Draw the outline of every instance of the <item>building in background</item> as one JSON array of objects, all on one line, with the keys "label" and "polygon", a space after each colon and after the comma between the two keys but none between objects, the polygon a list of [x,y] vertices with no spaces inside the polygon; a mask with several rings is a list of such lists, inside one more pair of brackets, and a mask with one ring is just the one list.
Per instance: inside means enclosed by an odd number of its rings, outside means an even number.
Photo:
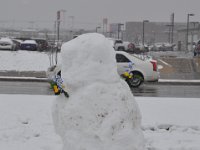
[{"label": "building in background", "polygon": [[[200,26],[198,23],[198,26],[189,28],[188,33],[188,48],[187,50],[191,51],[195,48],[194,47],[196,44],[200,39]],[[186,49],[186,35],[187,29],[185,28],[183,29],[181,29],[177,30],[178,36],[178,43],[181,43],[182,49]]]},{"label": "building in background", "polygon": [[[171,43],[172,41],[176,44],[177,43],[179,38],[178,35],[178,30],[186,28],[186,23],[175,23],[173,27],[173,33],[172,32],[172,27],[169,22],[149,22],[145,23],[145,43],[148,44],[161,43],[165,42],[166,43]],[[144,22],[126,22],[125,29],[124,40],[125,38],[128,42],[129,41],[133,42],[137,44],[142,43],[142,37],[143,27],[142,23]],[[173,35],[173,37],[171,36]],[[173,38],[173,40],[171,39]]]}]

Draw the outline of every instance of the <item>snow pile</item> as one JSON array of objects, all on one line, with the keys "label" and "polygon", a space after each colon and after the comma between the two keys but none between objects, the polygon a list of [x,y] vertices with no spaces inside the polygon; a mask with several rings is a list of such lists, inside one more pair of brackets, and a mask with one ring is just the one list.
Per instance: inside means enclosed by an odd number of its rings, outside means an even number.
[{"label": "snow pile", "polygon": [[68,99],[61,95],[55,100],[53,110],[53,118],[56,131],[62,138],[65,150],[81,150],[85,149],[90,150],[142,150],[144,147],[144,138],[141,129],[141,118],[137,103],[136,103],[132,94],[129,88],[125,82],[121,80],[117,72],[114,50],[110,45],[108,40],[102,35],[94,33],[82,35],[62,46],[61,54],[62,58],[62,76],[66,85],[68,86],[70,96]]}]

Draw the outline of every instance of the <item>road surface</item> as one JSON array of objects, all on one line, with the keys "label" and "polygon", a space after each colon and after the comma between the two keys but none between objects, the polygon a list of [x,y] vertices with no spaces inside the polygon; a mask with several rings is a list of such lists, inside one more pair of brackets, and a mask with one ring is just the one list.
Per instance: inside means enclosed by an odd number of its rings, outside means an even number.
[{"label": "road surface", "polygon": [[165,84],[145,84],[137,88],[132,88],[132,92],[133,92],[135,96],[155,97],[178,97],[182,98],[186,97],[191,98],[200,98],[200,86],[198,85],[188,85],[190,84],[185,85]]},{"label": "road surface", "polygon": [[[133,88],[131,89],[134,95],[134,96],[151,97],[181,97],[196,98],[200,98],[200,86],[198,85],[171,85],[153,84],[145,84],[138,88]],[[38,95],[53,95],[53,91],[52,90],[47,82],[34,82],[14,81],[0,81],[0,94],[19,94]]]}]

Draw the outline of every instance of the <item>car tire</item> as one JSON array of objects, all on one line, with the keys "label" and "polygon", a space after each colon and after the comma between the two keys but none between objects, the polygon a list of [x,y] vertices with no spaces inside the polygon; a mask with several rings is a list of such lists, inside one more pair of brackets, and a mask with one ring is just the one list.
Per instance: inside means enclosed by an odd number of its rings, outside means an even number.
[{"label": "car tire", "polygon": [[126,81],[131,88],[137,88],[138,87],[143,83],[144,79],[142,75],[143,74],[137,73],[133,73],[132,76],[132,78],[130,78],[126,79]]}]

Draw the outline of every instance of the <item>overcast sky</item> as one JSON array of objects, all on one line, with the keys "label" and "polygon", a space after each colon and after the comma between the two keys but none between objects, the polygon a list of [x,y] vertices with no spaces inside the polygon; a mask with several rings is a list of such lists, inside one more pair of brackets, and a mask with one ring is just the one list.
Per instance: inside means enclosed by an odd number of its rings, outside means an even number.
[{"label": "overcast sky", "polygon": [[4,22],[8,21],[10,26],[18,26],[19,22],[25,22],[29,25],[26,26],[33,26],[40,27],[42,24],[49,27],[53,27],[53,23],[56,18],[56,12],[59,10],[66,10],[66,12],[61,14],[61,19],[64,20],[62,24],[68,26],[68,27],[72,25],[72,19],[68,16],[74,16],[74,28],[87,28],[95,28],[98,24],[102,24],[103,18],[108,18],[108,23],[124,23],[127,21],[140,21],[148,19],[150,21],[154,21],[158,22],[162,21],[166,22],[170,20],[170,16],[174,11],[175,15],[175,22],[186,22],[188,12],[189,13],[193,13],[196,15],[190,18],[191,21],[200,21],[200,0],[0,0],[0,27],[7,25],[9,25]]}]

